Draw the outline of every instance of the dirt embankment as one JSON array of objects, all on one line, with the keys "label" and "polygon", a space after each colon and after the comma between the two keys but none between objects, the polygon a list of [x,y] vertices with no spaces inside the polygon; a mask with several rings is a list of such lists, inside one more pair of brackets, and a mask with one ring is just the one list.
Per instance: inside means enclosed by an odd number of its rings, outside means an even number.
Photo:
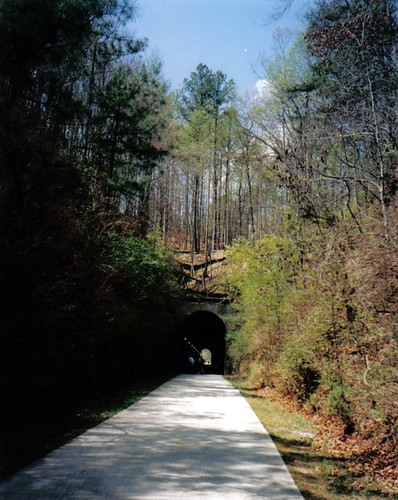
[{"label": "dirt embankment", "polygon": [[205,294],[209,296],[227,296],[227,291],[224,284],[224,277],[227,267],[225,250],[219,250],[211,252],[206,255],[204,252],[193,254],[189,252],[176,252],[175,257],[178,267],[178,271],[184,290],[189,293],[196,294]]}]

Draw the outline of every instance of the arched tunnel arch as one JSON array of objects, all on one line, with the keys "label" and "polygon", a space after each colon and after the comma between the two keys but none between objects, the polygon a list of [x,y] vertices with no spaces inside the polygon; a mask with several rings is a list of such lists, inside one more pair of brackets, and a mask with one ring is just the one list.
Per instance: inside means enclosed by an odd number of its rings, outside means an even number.
[{"label": "arched tunnel arch", "polygon": [[195,366],[197,365],[200,353],[203,349],[207,349],[211,351],[211,365],[204,367],[206,373],[224,374],[225,366],[226,342],[225,338],[226,334],[226,327],[224,322],[219,316],[212,312],[199,310],[187,315],[182,322],[180,342],[181,342],[181,353],[182,371],[189,371],[188,359],[191,357],[195,360]]}]

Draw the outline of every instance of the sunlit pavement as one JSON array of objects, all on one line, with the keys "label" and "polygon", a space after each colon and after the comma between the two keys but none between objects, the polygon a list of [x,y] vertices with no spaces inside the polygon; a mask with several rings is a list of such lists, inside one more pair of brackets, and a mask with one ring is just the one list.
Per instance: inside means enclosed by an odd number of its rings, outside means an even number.
[{"label": "sunlit pavement", "polygon": [[246,401],[233,386],[220,375],[181,375],[160,387],[147,397],[13,476],[0,486],[0,498],[24,500],[41,499],[181,499],[188,500],[197,498],[218,499],[248,499],[252,498],[285,499],[301,497],[276,448]]}]

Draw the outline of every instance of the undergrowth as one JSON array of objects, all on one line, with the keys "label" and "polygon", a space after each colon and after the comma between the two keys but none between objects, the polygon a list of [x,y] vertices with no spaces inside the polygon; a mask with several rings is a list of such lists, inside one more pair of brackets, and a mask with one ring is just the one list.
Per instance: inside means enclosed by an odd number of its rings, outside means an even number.
[{"label": "undergrowth", "polygon": [[392,467],[388,469],[369,457],[363,449],[365,442],[356,436],[348,436],[344,434],[344,426],[337,418],[312,411],[294,397],[281,394],[278,390],[270,388],[253,389],[247,379],[231,377],[228,379],[241,391],[272,438],[302,494],[306,499],[325,500],[343,500],[357,498],[381,499],[398,497],[398,481]]},{"label": "undergrowth", "polygon": [[379,470],[384,478],[397,474],[398,426],[398,415],[396,403],[398,396],[397,318],[398,274],[397,270],[398,248],[398,207],[391,205],[388,211],[391,222],[391,234],[386,238],[383,218],[376,212],[363,218],[361,233],[352,221],[336,221],[332,229],[327,226],[312,226],[299,220],[293,220],[282,236],[271,234],[265,235],[259,240],[239,240],[226,252],[229,271],[228,280],[236,313],[232,321],[228,338],[228,350],[233,372],[247,378],[253,389],[274,388],[288,397],[292,395],[317,415],[324,415],[341,427],[340,448],[349,441],[351,449]]}]

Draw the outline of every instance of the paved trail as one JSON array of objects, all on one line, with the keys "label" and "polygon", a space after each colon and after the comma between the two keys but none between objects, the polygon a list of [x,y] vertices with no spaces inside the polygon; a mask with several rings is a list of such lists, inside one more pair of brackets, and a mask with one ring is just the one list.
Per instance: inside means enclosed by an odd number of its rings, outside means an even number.
[{"label": "paved trail", "polygon": [[81,499],[184,499],[248,499],[259,498],[283,500],[302,498],[273,443],[246,401],[232,385],[220,375],[182,375],[161,386],[147,397],[13,476],[0,486],[0,499],[30,500]]}]

